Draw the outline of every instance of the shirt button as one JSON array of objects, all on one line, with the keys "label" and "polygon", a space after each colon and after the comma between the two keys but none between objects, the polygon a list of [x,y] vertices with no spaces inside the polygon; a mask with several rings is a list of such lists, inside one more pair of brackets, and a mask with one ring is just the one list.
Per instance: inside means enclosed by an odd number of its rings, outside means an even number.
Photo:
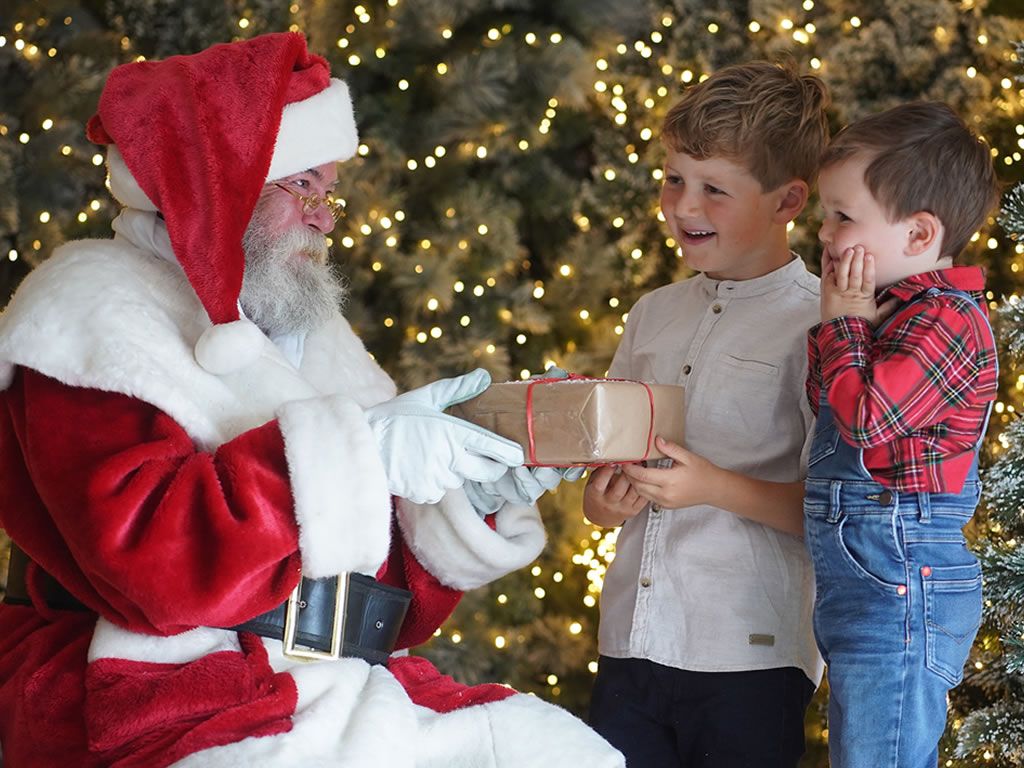
[{"label": "shirt button", "polygon": [[640,583],[642,587],[649,587],[651,584],[651,580],[646,577],[641,579]]},{"label": "shirt button", "polygon": [[682,371],[683,375],[688,375],[692,372],[692,367],[688,364],[683,366]]},{"label": "shirt button", "polygon": [[713,313],[717,314],[721,313],[723,307],[719,304],[713,304],[712,309]]},{"label": "shirt button", "polygon": [[893,495],[890,490],[886,490],[879,494],[878,500],[881,505],[886,506],[892,503],[893,499]]},{"label": "shirt button", "polygon": [[652,504],[650,509],[651,509],[652,514],[658,515],[662,510],[662,508],[657,504]]}]

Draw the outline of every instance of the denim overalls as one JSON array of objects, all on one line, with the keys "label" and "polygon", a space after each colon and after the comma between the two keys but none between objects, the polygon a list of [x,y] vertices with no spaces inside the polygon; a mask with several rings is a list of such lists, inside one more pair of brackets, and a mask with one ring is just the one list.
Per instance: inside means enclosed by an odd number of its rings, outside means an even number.
[{"label": "denim overalls", "polygon": [[[809,462],[805,499],[805,537],[817,579],[814,622],[816,640],[827,666],[831,693],[828,716],[831,768],[937,768],[939,740],[945,728],[948,690],[958,684],[982,617],[982,579],[980,565],[966,547],[961,528],[971,519],[981,496],[976,456],[960,493],[899,493],[875,482],[863,465],[863,451],[848,444],[838,433],[823,390]],[[974,309],[984,316],[967,293],[932,288],[928,294],[953,293],[970,299]]]}]

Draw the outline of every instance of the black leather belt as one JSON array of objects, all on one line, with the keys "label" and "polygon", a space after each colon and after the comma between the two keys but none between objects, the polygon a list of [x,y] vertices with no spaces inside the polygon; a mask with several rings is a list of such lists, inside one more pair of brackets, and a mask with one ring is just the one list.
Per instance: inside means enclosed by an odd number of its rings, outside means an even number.
[{"label": "black leather belt", "polygon": [[287,601],[276,608],[230,629],[253,632],[264,637],[283,639],[285,656],[306,660],[359,657],[372,664],[385,664],[393,650],[411,599],[411,592],[383,584],[368,576],[354,572],[320,579],[302,578]]},{"label": "black leather belt", "polygon": [[[411,599],[411,592],[383,584],[368,576],[356,573],[346,573],[339,576],[319,579],[301,578],[290,598],[279,606],[244,623],[227,629],[249,632],[284,641],[284,655],[299,659],[335,659],[343,657],[359,657],[372,664],[385,664],[393,650]],[[32,605],[26,586],[26,570],[31,559],[13,543],[4,602],[20,605]],[[42,586],[43,596],[49,607],[60,610],[89,610],[47,573],[43,572]]]}]

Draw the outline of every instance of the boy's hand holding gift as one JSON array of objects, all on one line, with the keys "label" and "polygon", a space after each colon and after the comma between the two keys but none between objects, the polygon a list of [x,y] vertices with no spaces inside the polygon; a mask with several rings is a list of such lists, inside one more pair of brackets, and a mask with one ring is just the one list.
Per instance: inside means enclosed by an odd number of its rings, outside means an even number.
[{"label": "boy's hand holding gift", "polygon": [[623,471],[625,466],[638,466],[629,464],[621,466],[611,465],[602,466],[593,472],[584,491],[583,505],[586,518],[592,523],[604,527],[615,527],[636,516],[647,505],[647,499],[639,494]]},{"label": "boy's hand holding gift", "polygon": [[894,298],[878,306],[875,294],[875,265],[874,256],[859,245],[844,250],[837,260],[827,248],[823,255],[821,286],[821,318],[824,323],[846,315],[864,318],[875,328],[892,314],[899,305],[899,300]]},{"label": "boy's hand holding gift", "polygon": [[673,509],[704,504],[715,504],[714,489],[720,468],[701,456],[659,436],[655,439],[658,449],[673,461],[669,468],[648,468],[638,464],[623,466],[623,472],[637,493],[644,499],[664,507]]}]

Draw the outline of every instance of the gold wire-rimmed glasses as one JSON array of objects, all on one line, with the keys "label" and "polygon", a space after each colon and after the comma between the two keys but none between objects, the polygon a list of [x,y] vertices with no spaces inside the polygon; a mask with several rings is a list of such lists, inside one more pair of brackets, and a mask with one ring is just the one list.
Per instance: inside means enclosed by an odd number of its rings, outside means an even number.
[{"label": "gold wire-rimmed glasses", "polygon": [[318,194],[304,195],[284,184],[274,181],[274,185],[301,201],[304,214],[311,215],[317,211],[321,205],[325,206],[335,222],[342,218],[345,213],[345,203],[328,193],[323,196]]}]

